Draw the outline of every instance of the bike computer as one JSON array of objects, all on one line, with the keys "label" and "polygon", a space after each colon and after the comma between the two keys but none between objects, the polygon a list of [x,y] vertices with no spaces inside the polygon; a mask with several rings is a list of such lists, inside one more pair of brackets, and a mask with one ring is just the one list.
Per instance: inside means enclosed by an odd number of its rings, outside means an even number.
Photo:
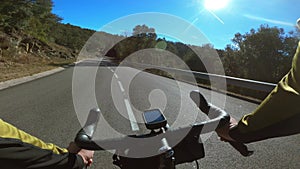
[{"label": "bike computer", "polygon": [[147,129],[152,130],[159,129],[163,127],[166,127],[167,123],[167,121],[165,117],[162,112],[158,109],[151,109],[153,110],[148,110],[143,113],[143,115],[145,123]]}]

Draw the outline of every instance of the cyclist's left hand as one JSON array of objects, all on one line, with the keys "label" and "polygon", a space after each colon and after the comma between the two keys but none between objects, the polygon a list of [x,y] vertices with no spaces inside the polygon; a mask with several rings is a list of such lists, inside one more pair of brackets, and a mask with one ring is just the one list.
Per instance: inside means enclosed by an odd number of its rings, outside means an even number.
[{"label": "cyclist's left hand", "polygon": [[81,156],[83,160],[85,165],[87,166],[91,166],[91,165],[93,161],[93,159],[94,151],[84,149],[80,149],[74,142],[72,142],[68,145],[70,146],[67,148],[70,153],[72,153],[77,154]]}]

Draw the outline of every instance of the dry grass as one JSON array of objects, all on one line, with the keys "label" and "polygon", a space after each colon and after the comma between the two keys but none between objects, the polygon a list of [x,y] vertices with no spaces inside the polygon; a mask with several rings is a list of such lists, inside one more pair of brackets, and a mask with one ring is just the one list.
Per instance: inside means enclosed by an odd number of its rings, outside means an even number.
[{"label": "dry grass", "polygon": [[27,55],[22,55],[15,58],[0,58],[0,82],[27,76],[30,76],[34,74],[49,70],[56,68],[60,66],[67,65],[74,62],[76,60],[74,59],[50,58],[52,59],[39,57]]}]

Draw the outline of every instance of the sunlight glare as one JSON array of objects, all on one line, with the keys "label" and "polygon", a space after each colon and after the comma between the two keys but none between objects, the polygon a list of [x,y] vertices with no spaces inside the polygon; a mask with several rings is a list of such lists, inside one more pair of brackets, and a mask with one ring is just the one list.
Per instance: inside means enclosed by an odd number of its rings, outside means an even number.
[{"label": "sunlight glare", "polygon": [[204,4],[205,8],[206,9],[210,11],[214,11],[219,10],[224,8],[228,5],[229,1],[230,0],[204,0]]}]

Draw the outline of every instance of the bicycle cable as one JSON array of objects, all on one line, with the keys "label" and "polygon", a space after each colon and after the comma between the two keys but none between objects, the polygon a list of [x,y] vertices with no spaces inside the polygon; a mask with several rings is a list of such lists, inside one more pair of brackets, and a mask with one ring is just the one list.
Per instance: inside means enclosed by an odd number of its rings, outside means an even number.
[{"label": "bicycle cable", "polygon": [[199,165],[198,160],[195,160],[197,168],[198,169],[199,169]]}]

